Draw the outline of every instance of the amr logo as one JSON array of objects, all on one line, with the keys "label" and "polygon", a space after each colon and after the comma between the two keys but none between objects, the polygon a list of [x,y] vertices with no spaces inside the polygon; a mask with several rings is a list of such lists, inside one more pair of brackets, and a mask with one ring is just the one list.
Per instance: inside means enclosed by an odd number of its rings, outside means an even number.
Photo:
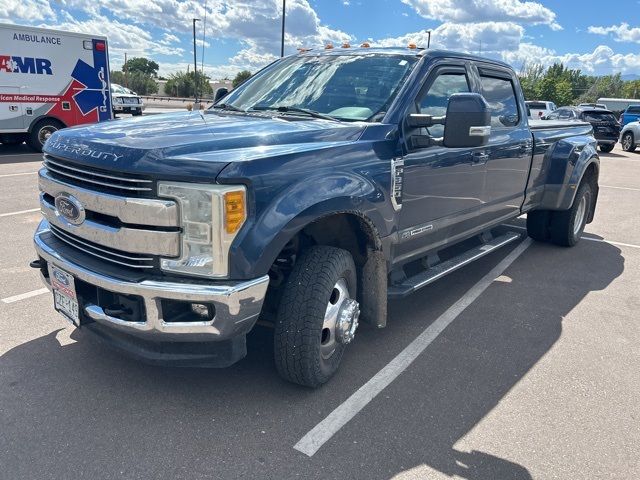
[{"label": "amr logo", "polygon": [[13,73],[44,74],[49,75],[53,75],[51,61],[43,58],[25,57],[4,55],[0,55],[0,72]]}]

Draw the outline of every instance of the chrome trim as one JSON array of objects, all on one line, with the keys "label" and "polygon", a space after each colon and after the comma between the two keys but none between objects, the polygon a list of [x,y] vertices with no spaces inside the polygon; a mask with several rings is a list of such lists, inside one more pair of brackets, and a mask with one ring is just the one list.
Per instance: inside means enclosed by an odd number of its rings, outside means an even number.
[{"label": "chrome trim", "polygon": [[[99,246],[90,244],[74,237],[54,226],[51,226],[51,233],[61,241],[92,256],[99,258],[106,261],[131,268],[140,269],[149,269],[153,268],[153,265],[148,265],[132,263],[128,263],[123,261],[128,260],[136,262],[153,262],[153,257],[141,257],[137,258],[133,257],[129,257],[115,252],[111,252],[101,248]],[[105,256],[109,255],[123,259],[119,260]]]},{"label": "chrome trim", "polygon": [[40,198],[41,210],[44,216],[51,224],[76,236],[103,246],[130,253],[140,253],[150,255],[158,255],[168,257],[177,257],[180,252],[180,232],[174,232],[138,229],[122,227],[118,228],[109,226],[90,220],[86,220],[80,225],[73,225],[63,217],[59,215],[54,205],[45,200],[45,195],[41,193]]},{"label": "chrome trim", "polygon": [[[154,336],[159,340],[170,340],[172,336],[181,341],[222,340],[235,336],[238,331],[246,331],[246,322],[257,319],[260,313],[269,282],[267,275],[251,280],[224,284],[180,283],[167,281],[147,280],[137,282],[118,279],[94,272],[63,257],[46,243],[46,236],[51,234],[47,220],[42,220],[33,238],[38,255],[48,262],[56,265],[77,279],[112,292],[142,297],[145,306],[146,322],[129,322],[106,315],[102,309],[94,305],[85,305],[85,313],[97,322],[133,335]],[[161,299],[168,299],[198,303],[212,303],[216,310],[213,320],[206,322],[173,323],[164,321],[161,308]],[[49,282],[43,278],[45,285],[50,288]]]},{"label": "chrome trim", "polygon": [[471,126],[469,129],[469,136],[472,137],[485,137],[490,136],[491,132],[491,126]]},{"label": "chrome trim", "polygon": [[404,164],[404,158],[393,158],[391,161],[391,202],[395,211],[401,210],[403,198]]},{"label": "chrome trim", "polygon": [[60,171],[57,167],[52,167],[49,162],[45,161],[45,165],[48,170],[63,176],[84,182],[92,183],[92,184],[104,186],[115,189],[119,189],[131,191],[150,191],[153,189],[150,187],[131,187],[120,185],[116,185],[98,181]]},{"label": "chrome trim", "polygon": [[140,225],[150,224],[151,221],[154,226],[179,226],[179,214],[177,204],[173,201],[169,200],[138,198],[129,198],[95,191],[69,184],[54,178],[43,168],[38,173],[40,190],[54,197],[62,193],[67,193],[72,195],[83,205],[86,210],[116,217],[125,223]]},{"label": "chrome trim", "polygon": [[99,173],[89,169],[84,169],[76,167],[69,166],[63,163],[51,156],[45,154],[44,159],[44,165],[51,164],[58,167],[78,172],[87,175],[96,176],[108,179],[113,179],[119,181],[134,183],[152,183],[152,180],[142,179],[135,179],[117,176],[109,174]]}]

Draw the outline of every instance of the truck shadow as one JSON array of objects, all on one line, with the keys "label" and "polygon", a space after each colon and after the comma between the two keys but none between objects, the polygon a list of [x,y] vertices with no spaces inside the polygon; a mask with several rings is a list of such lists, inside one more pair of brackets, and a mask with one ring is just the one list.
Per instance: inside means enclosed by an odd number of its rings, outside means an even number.
[{"label": "truck shadow", "polygon": [[[491,268],[497,257],[490,257],[402,302],[391,303],[389,328],[380,332],[365,327],[345,358],[340,374],[326,387],[313,392],[278,380],[272,361],[272,331],[257,327],[248,338],[249,357],[224,371],[151,367],[122,357],[76,331],[70,336],[79,342],[61,345],[57,331],[14,348],[0,357],[0,418],[3,424],[0,439],[0,462],[9,478],[40,477],[39,472],[63,479],[71,463],[82,461],[83,472],[94,478],[142,475],[148,478],[212,476],[216,478],[237,478],[239,465],[247,478],[289,478],[302,471],[305,478],[401,478],[422,465],[447,475],[470,479],[532,479],[527,467],[482,451],[465,452],[455,447],[525,376],[561,337],[563,319],[589,292],[603,290],[624,271],[624,260],[616,246],[599,242],[584,242],[570,250],[535,244],[509,269],[510,281],[496,282],[427,348],[412,367],[386,389],[384,402],[375,401],[343,429],[367,441],[367,448],[339,435],[326,444],[314,457],[308,458],[291,449],[296,441],[381,368]],[[90,462],[97,451],[103,460],[101,464]],[[330,456],[333,469],[323,470]]]}]

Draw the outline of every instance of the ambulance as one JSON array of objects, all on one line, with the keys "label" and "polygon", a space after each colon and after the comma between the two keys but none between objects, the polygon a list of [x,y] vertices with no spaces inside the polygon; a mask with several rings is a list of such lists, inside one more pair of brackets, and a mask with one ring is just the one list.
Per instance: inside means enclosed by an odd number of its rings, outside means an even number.
[{"label": "ambulance", "polygon": [[112,119],[112,111],[109,75],[109,63],[107,39],[101,36],[6,24],[0,24],[0,143],[10,145],[25,142],[39,152],[46,141],[56,130],[71,126],[105,121]]}]

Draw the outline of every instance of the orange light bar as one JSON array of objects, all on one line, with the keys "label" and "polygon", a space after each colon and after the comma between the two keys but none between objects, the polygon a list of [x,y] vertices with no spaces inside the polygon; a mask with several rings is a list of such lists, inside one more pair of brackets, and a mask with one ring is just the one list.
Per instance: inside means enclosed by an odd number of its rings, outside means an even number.
[{"label": "orange light bar", "polygon": [[410,43],[408,46],[408,48],[413,50],[417,49],[417,45],[413,43]]},{"label": "orange light bar", "polygon": [[334,48],[335,47],[331,44],[327,44],[325,47],[326,50],[329,50]]},{"label": "orange light bar", "polygon": [[349,48],[352,46],[348,43],[344,43],[342,46],[342,48]]},{"label": "orange light bar", "polygon": [[366,42],[362,44],[361,47],[362,48],[370,48],[370,44]]},{"label": "orange light bar", "polygon": [[305,53],[311,51],[311,48],[297,48],[298,52],[303,53]]},{"label": "orange light bar", "polygon": [[225,212],[225,224],[226,232],[230,234],[237,232],[244,222],[246,218],[245,195],[243,191],[226,192],[224,196]]}]

